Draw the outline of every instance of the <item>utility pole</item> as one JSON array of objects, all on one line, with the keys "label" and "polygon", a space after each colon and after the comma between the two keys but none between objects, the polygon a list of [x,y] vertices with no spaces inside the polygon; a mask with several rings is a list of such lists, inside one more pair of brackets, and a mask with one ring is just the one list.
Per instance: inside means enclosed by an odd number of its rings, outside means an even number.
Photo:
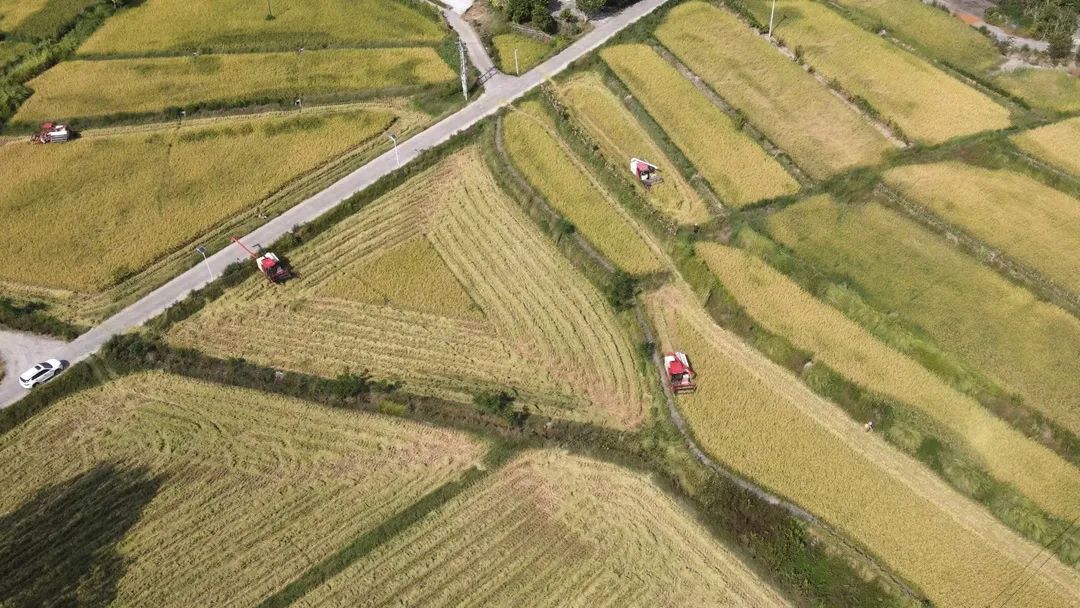
[{"label": "utility pole", "polygon": [[516,47],[514,50],[515,68],[517,76],[520,76],[520,70],[518,58],[518,50]]},{"label": "utility pole", "polygon": [[387,136],[392,141],[395,157],[395,162],[397,167],[400,168],[400,160],[397,147],[397,139],[396,135],[392,133],[388,133]]},{"label": "utility pole", "polygon": [[458,47],[459,45],[460,68],[461,80],[463,95],[466,101],[468,100],[467,73],[467,65],[465,53],[465,46],[463,42],[459,40]]},{"label": "utility pole", "polygon": [[776,4],[776,0],[773,0],[771,10],[769,23],[769,27],[768,36],[770,41],[774,40],[773,39],[773,31],[775,12]]}]

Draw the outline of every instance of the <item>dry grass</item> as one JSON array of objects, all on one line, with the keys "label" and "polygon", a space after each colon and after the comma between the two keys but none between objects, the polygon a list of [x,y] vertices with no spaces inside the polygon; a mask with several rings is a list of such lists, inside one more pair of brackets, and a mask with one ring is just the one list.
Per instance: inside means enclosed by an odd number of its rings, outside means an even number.
[{"label": "dry grass", "polygon": [[212,2],[191,2],[187,0],[147,0],[109,19],[78,51],[84,54],[135,54],[201,50],[292,50],[302,46],[310,48],[372,44],[389,45],[405,42],[436,43],[446,35],[446,29],[427,7],[393,0],[274,0],[271,4],[275,18],[267,21],[266,3],[243,0],[216,0]]},{"label": "dry grass", "polygon": [[[907,136],[924,143],[939,143],[955,137],[1007,127],[1010,123],[1008,110],[920,58],[855,25],[821,3],[805,0],[780,0],[777,4],[777,19],[783,21],[774,33],[791,48],[800,49],[806,61],[824,75],[837,81],[844,90],[864,98],[883,115],[897,124]],[[768,20],[771,3],[755,0],[753,7],[758,19]]]},{"label": "dry grass", "polygon": [[1077,117],[1011,136],[1012,141],[1023,150],[1075,176],[1080,177],[1080,117]]},{"label": "dry grass", "polygon": [[858,166],[877,164],[892,147],[888,140],[868,122],[797,64],[790,60],[729,12],[702,2],[689,2],[673,8],[655,33],[658,39],[730,104],[737,108],[778,146],[788,152],[800,167],[815,178],[822,178]]},{"label": "dry grass", "polygon": [[577,231],[610,261],[631,274],[645,274],[661,269],[660,254],[641,234],[633,221],[599,185],[584,166],[572,156],[572,152],[558,138],[553,125],[537,102],[527,102],[504,119],[504,145],[511,160],[527,179],[551,204],[555,209],[575,225]]},{"label": "dry grass", "polygon": [[[1005,170],[990,170],[952,162],[903,166],[886,172],[884,176],[886,183],[956,226],[1012,257],[1036,269],[1050,279],[1080,294],[1080,255],[1062,255],[1062,252],[1080,252],[1080,201],[1021,173]],[[1072,145],[1080,151],[1080,140],[1072,140]],[[1075,130],[1073,136],[1080,136],[1080,130]]]},{"label": "dry grass", "polygon": [[526,452],[480,485],[459,496],[402,534],[304,597],[319,606],[380,606],[398,602],[418,606],[704,606],[757,607],[789,605],[776,592],[722,547],[676,503],[643,476],[609,464],[551,451]]},{"label": "dry grass", "polygon": [[[394,116],[381,110],[283,117],[230,119],[212,124],[103,137],[87,137],[59,146],[31,146],[18,142],[0,147],[0,211],[7,219],[0,227],[0,256],[7,261],[0,271],[0,280],[86,292],[95,291],[199,236],[220,222],[253,205],[295,178],[373,137],[391,124]],[[124,168],[119,180],[117,167]]]},{"label": "dry grass", "polygon": [[[628,427],[642,419],[647,398],[635,351],[618,319],[602,297],[560,254],[513,202],[507,199],[487,172],[477,150],[468,149],[446,159],[289,255],[302,277],[280,289],[268,289],[264,278],[254,277],[171,331],[170,341],[222,356],[237,356],[275,367],[334,377],[345,368],[370,371],[375,377],[402,379],[407,390],[468,402],[477,391],[517,389],[520,401],[545,414]],[[387,294],[388,304],[370,304],[336,297],[334,282],[413,238],[428,238],[458,283],[448,290],[463,289],[484,315],[483,319],[438,316],[394,304],[402,301],[401,291]]]},{"label": "dry grass", "polygon": [[633,115],[604,84],[595,72],[583,72],[564,83],[559,90],[560,97],[588,133],[600,146],[600,152],[615,169],[629,175],[629,158],[642,158],[661,167],[664,182],[649,189],[641,188],[637,189],[650,204],[679,223],[689,225],[701,223],[709,219],[709,212],[701,197],[680,174],[678,170],[651,138]]},{"label": "dry grass", "polygon": [[801,381],[712,323],[689,292],[668,287],[648,298],[662,349],[678,348],[691,354],[699,375],[699,389],[695,394],[679,397],[679,404],[702,447],[734,470],[785,495],[869,549],[895,571],[918,586],[936,606],[953,607],[987,604],[1009,581],[1032,574],[1024,589],[1024,605],[1030,608],[1072,605],[1080,600],[1080,577],[1075,570],[1055,561],[1046,562],[1041,570],[1025,571],[1025,566],[1041,549],[1010,532],[977,505],[963,498],[916,462],[895,451],[832,404],[814,395]]},{"label": "dry grass", "polygon": [[823,195],[790,207],[768,219],[772,236],[826,272],[850,278],[881,309],[921,328],[937,345],[978,368],[1009,391],[1019,394],[1027,403],[1074,432],[1080,432],[1080,412],[1075,407],[1080,388],[1080,321],[1065,311],[1042,302],[908,218],[876,203],[842,205]]},{"label": "dry grass", "polygon": [[763,199],[792,194],[799,190],[799,184],[753,140],[737,128],[731,118],[715,105],[652,49],[644,45],[633,44],[608,47],[601,51],[601,56],[711,185],[725,203],[738,207]]},{"label": "dry grass", "polygon": [[448,317],[482,319],[483,315],[457,280],[428,239],[418,236],[393,247],[367,263],[351,266],[327,281],[320,292],[330,297],[359,302],[401,307]]},{"label": "dry grass", "polygon": [[[463,434],[409,422],[321,406],[244,389],[232,389],[154,372],[127,377],[68,397],[0,438],[0,452],[5,462],[0,485],[0,529],[0,555],[20,556],[5,564],[0,590],[11,605],[77,604],[151,606],[188,606],[205,604],[208,598],[227,598],[238,605],[255,605],[319,562],[435,488],[459,476],[482,457],[485,446]],[[116,581],[115,597],[96,597],[110,591],[96,587],[112,576]],[[98,480],[92,486],[79,476]]]},{"label": "dry grass", "polygon": [[296,95],[312,96],[346,93],[356,94],[384,89],[430,85],[450,81],[456,75],[431,47],[383,49],[348,49],[304,52],[217,55],[100,61],[65,61],[30,81],[27,86],[35,92],[19,109],[13,120],[27,122],[161,112],[168,108],[201,104],[241,105],[269,101],[291,100]]},{"label": "dry grass", "polygon": [[995,478],[1010,483],[1045,510],[1063,519],[1072,518],[1080,507],[1080,473],[1057,455],[1023,436],[972,399],[959,393],[916,362],[882,343],[837,310],[818,300],[759,259],[742,251],[715,244],[700,244],[697,252],[727,288],[758,323],[789,340],[798,348],[811,352],[813,357],[864,388],[894,398],[933,418],[959,437]]},{"label": "dry grass", "polygon": [[[516,69],[520,67],[520,74],[524,73],[541,62],[551,53],[554,48],[552,44],[543,42],[535,38],[514,32],[494,36],[492,40],[499,69],[504,73],[513,75],[517,74]],[[515,65],[515,48],[517,52],[517,62]]]},{"label": "dry grass", "polygon": [[1027,101],[1031,106],[1045,110],[1061,112],[1073,112],[1080,111],[1080,78],[1061,70],[1041,69],[1021,69],[1002,73],[995,78],[996,84]]},{"label": "dry grass", "polygon": [[871,23],[883,25],[890,35],[913,47],[928,56],[973,73],[982,73],[993,69],[1003,58],[990,39],[947,12],[918,0],[835,0],[838,4],[866,15]]}]

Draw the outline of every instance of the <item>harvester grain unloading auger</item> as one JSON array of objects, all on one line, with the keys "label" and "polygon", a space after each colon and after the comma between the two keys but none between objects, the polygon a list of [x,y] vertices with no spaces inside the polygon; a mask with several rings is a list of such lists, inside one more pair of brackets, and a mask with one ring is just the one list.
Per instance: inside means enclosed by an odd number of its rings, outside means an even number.
[{"label": "harvester grain unloading auger", "polygon": [[670,390],[675,394],[695,392],[697,387],[695,382],[696,374],[691,364],[689,357],[684,353],[678,351],[665,353],[663,360]]},{"label": "harvester grain unloading auger", "polygon": [[273,252],[261,252],[257,253],[246,246],[235,237],[229,238],[244,250],[255,262],[260,271],[264,274],[271,283],[276,284],[281,284],[293,277],[293,274],[286,264]]}]

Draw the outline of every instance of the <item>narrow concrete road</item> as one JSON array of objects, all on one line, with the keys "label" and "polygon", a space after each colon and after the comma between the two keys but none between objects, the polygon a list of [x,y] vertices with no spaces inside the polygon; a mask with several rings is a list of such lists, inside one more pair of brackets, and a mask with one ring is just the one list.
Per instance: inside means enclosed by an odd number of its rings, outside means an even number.
[{"label": "narrow concrete road", "polygon": [[[454,134],[469,128],[525,94],[551,76],[565,69],[574,61],[597,48],[618,32],[664,4],[667,0],[643,0],[619,13],[593,23],[595,28],[555,56],[520,77],[500,75],[489,81],[482,97],[408,140],[400,143],[397,151],[402,165],[414,160],[421,152],[445,142]],[[40,354],[45,358],[53,357],[76,363],[96,352],[109,338],[145,323],[194,290],[202,287],[221,274],[228,265],[248,259],[236,247],[228,247],[207,258],[209,269],[201,262],[69,343],[47,347],[56,349]],[[269,244],[288,232],[295,226],[309,222],[334,208],[344,200],[374,183],[397,168],[394,150],[388,149],[385,153],[323,190],[293,207],[241,239],[246,245]],[[16,402],[24,393],[12,377],[0,383],[0,409]],[[465,40],[471,56],[479,41],[478,37],[473,43]]]},{"label": "narrow concrete road", "polygon": [[23,390],[16,381],[19,375],[35,364],[54,357],[66,344],[62,341],[27,333],[4,330],[0,330],[0,355],[5,371],[2,387],[12,389],[17,396],[21,396]]}]

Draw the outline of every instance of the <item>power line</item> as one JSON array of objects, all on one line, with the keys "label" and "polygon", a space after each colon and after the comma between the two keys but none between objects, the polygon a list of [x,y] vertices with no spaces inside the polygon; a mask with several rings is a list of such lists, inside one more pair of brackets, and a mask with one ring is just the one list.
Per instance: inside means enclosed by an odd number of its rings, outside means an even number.
[{"label": "power line", "polygon": [[1003,586],[1001,590],[997,595],[984,605],[987,608],[991,606],[1008,591],[1009,587],[1019,578],[1044,551],[1048,552],[1047,559],[1039,567],[1032,571],[1028,578],[1008,596],[1000,606],[1002,607],[1016,595],[1038,571],[1042,568],[1052,555],[1047,550],[1064,537],[1080,519],[1080,515],[1077,515],[1061,532],[1032,556],[1018,573]]}]

